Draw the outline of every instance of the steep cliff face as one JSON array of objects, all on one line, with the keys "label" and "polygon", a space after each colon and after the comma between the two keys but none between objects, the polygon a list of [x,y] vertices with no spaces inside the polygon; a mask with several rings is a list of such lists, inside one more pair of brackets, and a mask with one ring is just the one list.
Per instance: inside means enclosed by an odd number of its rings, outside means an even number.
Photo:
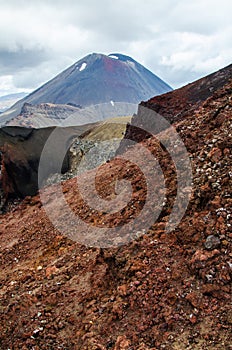
[{"label": "steep cliff face", "polygon": [[[40,158],[47,140],[52,133],[56,130],[56,136],[49,153],[47,156],[47,163],[48,161],[47,172],[44,168],[44,179],[50,174],[57,172],[57,161],[63,149],[68,148],[67,144],[71,144],[72,140],[93,127],[93,124],[76,127],[59,128],[51,127],[38,129],[17,127],[5,127],[0,129],[0,147],[2,154],[2,163],[1,186],[5,197],[14,196],[24,197],[28,195],[34,195],[38,190],[38,171]],[[69,170],[69,162],[67,154],[63,159],[61,171],[64,172]]]}]

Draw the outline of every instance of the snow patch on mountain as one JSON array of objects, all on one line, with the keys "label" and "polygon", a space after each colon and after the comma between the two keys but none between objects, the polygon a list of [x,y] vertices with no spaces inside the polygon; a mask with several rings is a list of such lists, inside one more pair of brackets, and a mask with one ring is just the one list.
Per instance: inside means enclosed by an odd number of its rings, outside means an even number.
[{"label": "snow patch on mountain", "polygon": [[107,56],[114,59],[118,59],[117,60],[120,58],[116,57],[118,56],[112,55]]},{"label": "snow patch on mountain", "polygon": [[82,64],[79,70],[80,71],[82,71],[86,69],[87,65],[87,63],[86,62],[82,63]]}]

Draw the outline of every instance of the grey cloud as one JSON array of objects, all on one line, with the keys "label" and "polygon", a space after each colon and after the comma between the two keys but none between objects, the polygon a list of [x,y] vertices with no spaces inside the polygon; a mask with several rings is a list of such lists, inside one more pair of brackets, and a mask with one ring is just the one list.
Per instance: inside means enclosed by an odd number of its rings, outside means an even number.
[{"label": "grey cloud", "polygon": [[191,2],[183,0],[165,0],[161,1],[147,0],[120,0],[116,1],[106,0],[97,1],[93,0],[37,0],[29,2],[25,0],[0,0],[0,75],[12,75],[14,85],[19,88],[36,87],[82,57],[92,52],[100,52],[104,53],[119,52],[130,55],[137,60],[145,65],[162,78],[175,87],[204,75],[229,63],[232,54],[231,49],[231,25],[230,14],[232,10],[231,1],[227,0],[196,0]]},{"label": "grey cloud", "polygon": [[193,32],[206,35],[214,33],[227,25],[231,25],[231,18],[230,14],[232,8],[230,0],[223,0],[219,3],[218,0],[204,1],[200,0],[190,1],[181,0],[176,3],[176,6],[172,6],[168,16],[168,20],[167,23],[168,29],[171,29],[175,31],[186,32]]},{"label": "grey cloud", "polygon": [[23,69],[36,66],[47,59],[48,59],[48,55],[45,51],[41,50],[30,50],[19,48],[17,51],[13,52],[0,50],[0,75],[14,74],[21,71]]}]

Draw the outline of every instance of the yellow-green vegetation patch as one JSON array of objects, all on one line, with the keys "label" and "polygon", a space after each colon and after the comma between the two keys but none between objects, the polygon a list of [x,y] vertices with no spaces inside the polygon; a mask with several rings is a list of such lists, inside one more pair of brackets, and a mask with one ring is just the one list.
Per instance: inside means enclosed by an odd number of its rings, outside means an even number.
[{"label": "yellow-green vegetation patch", "polygon": [[105,121],[100,123],[96,126],[95,126],[90,130],[80,137],[86,140],[98,141],[99,140],[103,141],[107,140],[114,139],[122,138],[126,129],[126,125],[131,121],[131,116],[126,116],[122,117],[117,117],[108,119]]}]

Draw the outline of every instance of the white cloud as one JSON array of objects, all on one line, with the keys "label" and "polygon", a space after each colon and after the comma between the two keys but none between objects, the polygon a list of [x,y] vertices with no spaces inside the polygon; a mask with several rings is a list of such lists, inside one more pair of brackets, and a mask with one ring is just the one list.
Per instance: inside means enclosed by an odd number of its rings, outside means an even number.
[{"label": "white cloud", "polygon": [[[8,95],[8,94],[12,93],[16,93],[21,91],[21,89],[16,88],[15,85],[14,80],[12,75],[6,75],[4,76],[0,76],[0,96]],[[25,87],[24,91],[26,92],[30,92],[32,90]]]},{"label": "white cloud", "polygon": [[229,36],[226,29],[224,32],[218,32],[212,35],[205,35],[194,33],[176,33],[173,38],[176,45],[172,53],[162,56],[161,64],[169,67],[176,71],[187,71],[202,75],[206,74],[226,65],[231,63],[232,51],[229,45],[223,45],[223,40],[227,41]]},{"label": "white cloud", "polygon": [[14,88],[13,81],[12,82],[13,78],[12,80],[13,77],[9,75],[5,75],[0,77],[0,95],[4,95],[8,93],[8,91]]},{"label": "white cloud", "polygon": [[92,0],[43,0],[30,2],[23,0],[0,0],[0,71],[1,81],[5,81],[9,85],[5,76],[11,76],[11,88],[20,89],[36,87],[84,56],[92,52],[100,52],[104,53],[119,52],[130,55],[135,59],[142,63],[175,87],[218,69],[230,63],[231,55],[232,29],[230,15],[232,8],[231,1],[227,0],[196,0],[191,2],[184,0],[165,0],[161,1],[147,0],[142,1],[138,0],[103,0],[99,2]]}]

